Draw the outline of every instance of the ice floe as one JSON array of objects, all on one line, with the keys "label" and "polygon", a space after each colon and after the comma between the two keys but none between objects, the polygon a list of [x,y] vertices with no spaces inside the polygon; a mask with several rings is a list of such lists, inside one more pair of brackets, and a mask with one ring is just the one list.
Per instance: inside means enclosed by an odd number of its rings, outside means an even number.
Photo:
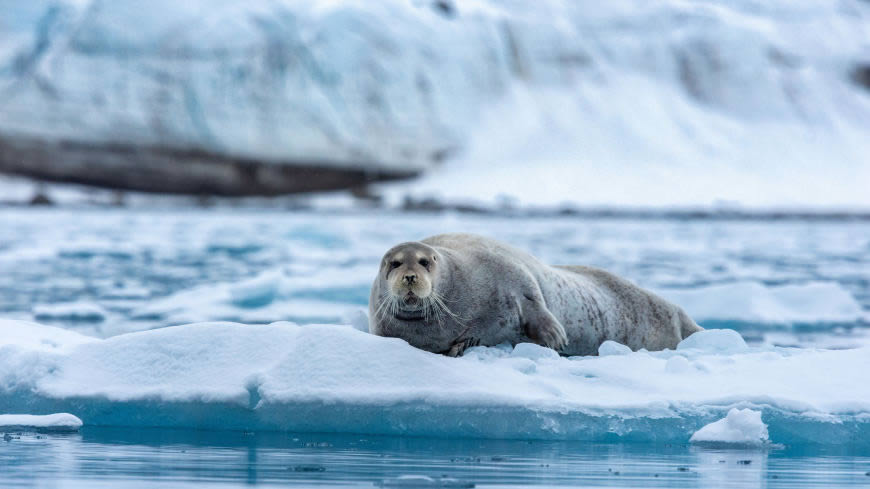
[{"label": "ice floe", "polygon": [[628,352],[614,346],[620,355],[563,358],[537,345],[474,347],[462,358],[450,358],[418,350],[399,339],[377,337],[348,326],[326,325],[202,323],[93,339],[69,331],[20,321],[0,320],[0,412],[46,413],[67,410],[88,425],[147,426],[251,430],[281,430],[477,437],[687,442],[693,433],[737,407],[762,412],[772,438],[779,443],[868,444],[870,432],[870,347],[845,351],[737,346],[735,332],[709,331],[698,333],[676,351]]},{"label": "ice floe", "polygon": [[57,413],[48,415],[24,415],[0,414],[0,431],[6,430],[27,429],[35,429],[39,431],[76,431],[83,425],[82,421],[76,416],[66,413]]},{"label": "ice floe", "polygon": [[658,291],[665,297],[683,306],[692,317],[699,321],[707,319],[722,320],[755,321],[773,323],[849,322],[859,320],[870,320],[870,314],[864,310],[855,298],[842,285],[831,282],[815,282],[774,286],[768,286],[761,283],[744,281],[705,286],[682,290],[676,289],[666,289]]},{"label": "ice floe", "polygon": [[97,322],[102,321],[106,318],[107,313],[103,308],[96,304],[88,302],[71,302],[67,303],[45,304],[33,306],[33,315],[36,320],[49,320],[60,319],[73,321],[92,322]]},{"label": "ice floe", "polygon": [[318,270],[299,270],[287,271],[281,268],[266,271],[252,278],[232,283],[210,284],[179,292],[168,297],[157,299],[134,311],[132,317],[160,317],[173,324],[207,320],[227,320],[245,322],[270,322],[280,319],[290,319],[300,322],[333,322],[354,316],[366,307],[371,280],[377,272],[376,265],[367,264],[350,267],[331,267]]},{"label": "ice floe", "polygon": [[767,425],[763,423],[761,412],[749,409],[739,409],[735,408],[730,410],[725,418],[706,425],[692,435],[690,439],[692,443],[706,445],[739,446],[760,446],[770,442]]}]

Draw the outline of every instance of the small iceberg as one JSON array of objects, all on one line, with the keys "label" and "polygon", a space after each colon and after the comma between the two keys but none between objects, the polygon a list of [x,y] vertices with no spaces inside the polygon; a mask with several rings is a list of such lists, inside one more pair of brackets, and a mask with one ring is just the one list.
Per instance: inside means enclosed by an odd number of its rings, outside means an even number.
[{"label": "small iceberg", "polygon": [[761,412],[748,409],[741,409],[733,408],[728,413],[726,417],[704,426],[692,435],[689,442],[701,445],[714,446],[758,447],[769,443],[768,427],[762,420]]},{"label": "small iceberg", "polygon": [[0,415],[0,431],[31,430],[51,432],[66,432],[77,431],[83,424],[80,418],[68,413],[55,413],[57,414],[43,415],[11,414]]}]

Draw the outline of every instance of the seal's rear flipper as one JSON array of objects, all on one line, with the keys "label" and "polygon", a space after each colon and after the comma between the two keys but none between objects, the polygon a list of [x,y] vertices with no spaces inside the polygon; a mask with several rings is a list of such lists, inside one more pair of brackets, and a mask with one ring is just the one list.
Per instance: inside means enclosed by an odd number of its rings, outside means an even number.
[{"label": "seal's rear flipper", "polygon": [[553,349],[558,352],[568,345],[568,341],[567,334],[564,327],[553,315],[547,308],[543,301],[543,297],[539,295],[524,294],[524,300],[521,305],[522,315],[527,336],[539,344]]},{"label": "seal's rear flipper", "polygon": [[681,309],[680,310],[678,315],[678,319],[680,322],[680,330],[681,338],[685,339],[692,334],[696,332],[704,330],[705,329],[701,327],[693,320]]}]

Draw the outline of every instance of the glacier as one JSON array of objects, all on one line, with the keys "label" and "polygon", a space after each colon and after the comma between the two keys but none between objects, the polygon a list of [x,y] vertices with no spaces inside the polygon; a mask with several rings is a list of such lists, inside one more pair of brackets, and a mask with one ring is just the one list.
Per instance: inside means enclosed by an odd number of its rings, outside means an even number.
[{"label": "glacier", "polygon": [[[870,206],[866,193],[870,87],[864,74],[870,65],[870,6],[860,0],[814,1],[665,1],[622,0],[591,5],[562,0],[547,0],[530,4],[508,0],[265,1],[149,2],[90,0],[0,0],[0,144],[10,154],[35,154],[50,167],[82,165],[82,152],[105,154],[101,168],[145,168],[145,154],[159,158],[152,163],[171,167],[187,161],[192,178],[220,178],[201,159],[241,161],[248,175],[271,163],[425,174],[420,181],[385,186],[381,191],[394,204],[407,196],[495,204],[703,205],[740,203],[751,206]],[[35,171],[35,160],[7,157],[2,164],[19,172]]]},{"label": "glacier", "polygon": [[0,413],[69,413],[81,419],[85,426],[169,427],[266,431],[335,432],[458,437],[688,443],[693,433],[737,408],[761,412],[772,442],[783,444],[820,444],[865,446],[870,438],[870,349],[832,350],[810,348],[750,347],[734,331],[712,330],[695,334],[675,351],[628,352],[592,357],[560,357],[548,349],[532,344],[472,348],[462,358],[450,358],[418,350],[398,339],[373,336],[349,326],[327,325],[200,323],[125,334],[103,339],[25,321],[1,320],[0,325]]}]

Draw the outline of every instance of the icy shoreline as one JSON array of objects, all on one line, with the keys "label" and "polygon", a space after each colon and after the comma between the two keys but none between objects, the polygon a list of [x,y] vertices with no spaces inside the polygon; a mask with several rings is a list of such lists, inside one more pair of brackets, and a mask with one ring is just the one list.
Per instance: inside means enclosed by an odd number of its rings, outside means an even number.
[{"label": "icy shoreline", "polygon": [[534,345],[474,349],[462,359],[452,359],[414,349],[401,340],[376,337],[346,326],[323,325],[203,323],[121,335],[101,340],[38,324],[7,320],[0,322],[0,412],[70,412],[88,425],[178,427],[208,429],[345,432],[460,437],[646,441],[686,443],[696,430],[724,416],[732,407],[760,410],[776,443],[867,444],[870,436],[870,349],[843,350],[748,348],[736,333],[723,330],[702,334],[675,351],[567,358],[559,358]]}]

